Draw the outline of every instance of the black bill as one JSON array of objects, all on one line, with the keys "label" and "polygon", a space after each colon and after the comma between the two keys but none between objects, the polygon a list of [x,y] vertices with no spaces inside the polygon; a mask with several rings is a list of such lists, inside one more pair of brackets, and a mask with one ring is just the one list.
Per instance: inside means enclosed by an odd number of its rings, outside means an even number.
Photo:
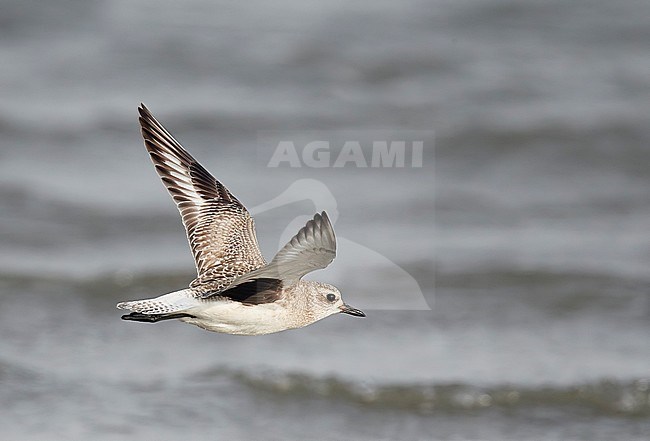
[{"label": "black bill", "polygon": [[364,312],[358,309],[352,307],[346,304],[345,304],[340,307],[341,312],[344,313],[351,315],[360,317],[364,317],[366,316]]}]

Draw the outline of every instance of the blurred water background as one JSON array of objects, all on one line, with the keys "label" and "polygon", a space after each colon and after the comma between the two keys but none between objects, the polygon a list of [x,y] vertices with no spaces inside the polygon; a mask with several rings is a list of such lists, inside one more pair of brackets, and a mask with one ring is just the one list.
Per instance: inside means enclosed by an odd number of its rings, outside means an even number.
[{"label": "blurred water background", "polygon": [[[643,440],[650,434],[650,52],[649,3],[637,1],[329,1],[230,2],[206,0],[23,1],[2,1],[0,20],[0,416],[2,440],[223,439],[340,440]],[[195,273],[176,210],[154,172],[139,137],[135,108],[142,100],[187,148],[248,207],[257,207],[277,197],[299,179],[315,179],[327,188],[307,185],[256,217],[263,254],[271,258],[289,221],[325,209],[337,212],[336,233],[347,242],[331,268],[313,276],[338,285],[349,303],[368,312],[368,318],[332,317],[306,329],[253,338],[213,334],[177,322],[152,325],[121,322],[116,301],[152,296],[184,287]],[[435,132],[435,162],[430,138],[422,168],[386,169],[265,167],[270,154],[259,142],[260,133],[376,131]],[[413,293],[432,310],[409,310],[398,302]],[[414,290],[400,283],[405,273],[418,283]]]}]

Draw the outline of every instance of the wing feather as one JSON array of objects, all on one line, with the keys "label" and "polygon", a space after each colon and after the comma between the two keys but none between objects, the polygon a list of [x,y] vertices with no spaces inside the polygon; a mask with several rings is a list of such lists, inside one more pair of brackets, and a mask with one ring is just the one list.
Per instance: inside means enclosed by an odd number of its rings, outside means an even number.
[{"label": "wing feather", "polygon": [[[262,279],[277,280],[282,281],[282,286],[288,286],[295,283],[308,273],[318,269],[322,269],[328,266],[336,256],[336,238],[332,225],[325,211],[314,216],[276,255],[268,265],[259,268],[233,280],[231,284],[223,291],[225,293],[247,283]],[[217,292],[203,294],[204,299],[217,295],[222,295]]]},{"label": "wing feather", "polygon": [[174,200],[181,215],[189,243],[194,256],[198,277],[193,284],[195,286],[208,281],[213,288],[225,288],[236,278],[265,265],[264,259],[260,252],[255,233],[254,221],[246,209],[233,195],[184,149],[178,141],[161,125],[142,103],[139,109],[141,130],[146,148],[163,183]]}]

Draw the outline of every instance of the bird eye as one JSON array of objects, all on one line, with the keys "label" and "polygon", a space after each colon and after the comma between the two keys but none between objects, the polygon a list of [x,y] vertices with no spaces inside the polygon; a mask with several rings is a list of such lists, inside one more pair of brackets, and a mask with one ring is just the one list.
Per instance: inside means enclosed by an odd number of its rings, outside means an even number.
[{"label": "bird eye", "polygon": [[337,299],[336,298],[335,294],[329,293],[326,297],[329,302],[333,302]]}]

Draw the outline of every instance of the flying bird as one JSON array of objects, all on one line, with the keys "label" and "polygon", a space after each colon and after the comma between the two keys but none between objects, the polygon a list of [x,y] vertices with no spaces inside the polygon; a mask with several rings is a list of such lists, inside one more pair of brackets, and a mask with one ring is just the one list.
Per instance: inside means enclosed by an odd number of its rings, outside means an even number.
[{"label": "flying bird", "polygon": [[176,319],[210,331],[242,335],[263,335],[306,326],[336,313],[344,313],[361,317],[366,316],[363,312],[344,303],[338,289],[330,284],[302,279],[308,273],[328,266],[336,256],[336,236],[326,212],[317,214],[267,263],[262,255],[257,242],[254,220],[241,202],[235,197],[181,146],[179,142],[157,121],[145,105],[138,107],[140,126],[145,145],[157,172],[178,208],[196,264],[197,278],[190,283],[189,287],[154,298],[121,302],[117,304],[117,308],[132,311],[121,318],[128,321],[153,322]]}]

